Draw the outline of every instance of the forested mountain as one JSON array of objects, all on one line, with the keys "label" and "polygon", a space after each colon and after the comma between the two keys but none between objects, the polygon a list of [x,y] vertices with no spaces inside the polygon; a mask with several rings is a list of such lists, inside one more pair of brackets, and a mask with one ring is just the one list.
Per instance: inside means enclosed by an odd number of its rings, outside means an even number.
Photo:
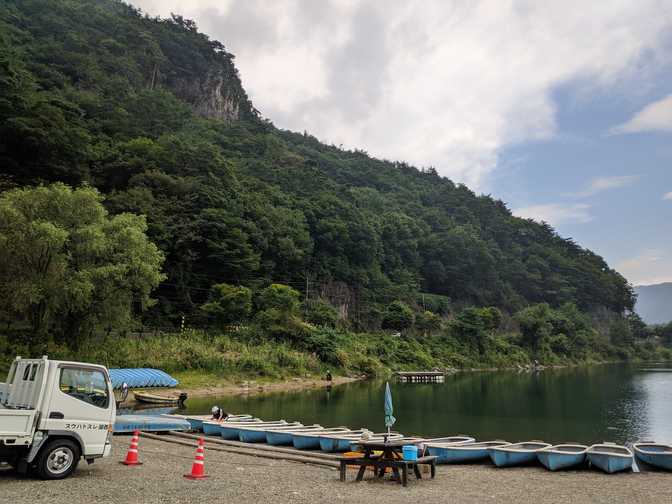
[{"label": "forested mountain", "polygon": [[636,286],[635,290],[637,297],[636,310],[643,320],[649,324],[664,324],[672,321],[672,282],[657,284]]},{"label": "forested mountain", "polygon": [[258,117],[241,86],[232,58],[222,45],[199,33],[193,23],[176,16],[168,20],[145,17],[128,5],[112,0],[26,0],[5,2],[2,11],[2,144],[0,151],[5,187],[55,181],[75,184],[90,183],[110,196],[108,205],[113,211],[130,210],[148,215],[151,237],[167,254],[168,279],[158,294],[170,303],[169,311],[190,312],[215,282],[247,283],[280,281],[345,299],[355,320],[368,320],[376,304],[401,297],[416,303],[420,292],[447,296],[452,303],[495,305],[512,311],[530,303],[547,302],[553,306],[572,301],[585,310],[603,307],[619,313],[634,306],[632,292],[626,281],[595,254],[558,235],[549,226],[515,218],[502,202],[480,195],[435,174],[403,164],[377,160],[360,151],[346,151],[322,144],[312,136],[281,131]]},{"label": "forested mountain", "polygon": [[[417,311],[449,316],[469,306],[492,306],[511,314],[533,304],[546,303],[552,308],[575,306],[579,311],[602,319],[619,319],[634,307],[633,289],[624,278],[596,254],[559,235],[548,225],[514,217],[504,203],[439,176],[434,169],[421,170],[404,163],[374,159],[362,151],[349,151],[323,144],[308,134],[278,130],[254,108],[243,89],[231,55],[222,43],[210,40],[192,22],[175,15],[170,19],[152,18],[117,0],[3,0],[0,15],[0,190],[62,181],[72,186],[91,185],[103,193],[109,213],[130,212],[147,216],[149,238],[165,253],[165,280],[153,294],[158,302],[145,316],[145,323],[178,326],[184,316],[190,325],[208,323],[201,306],[210,299],[212,286],[223,282],[258,290],[275,281],[300,291],[306,303],[320,299],[338,308],[342,322],[356,329],[377,330],[390,303],[399,300]],[[558,325],[558,334],[569,333]]]}]

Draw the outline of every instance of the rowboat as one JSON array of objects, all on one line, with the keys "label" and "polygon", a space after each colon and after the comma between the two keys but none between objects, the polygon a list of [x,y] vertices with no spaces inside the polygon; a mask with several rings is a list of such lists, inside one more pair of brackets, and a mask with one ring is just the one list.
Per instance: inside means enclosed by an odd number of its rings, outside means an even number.
[{"label": "rowboat", "polygon": [[376,433],[368,437],[360,436],[356,439],[350,441],[350,451],[356,451],[360,449],[362,443],[368,442],[379,443],[383,443],[387,438],[387,441],[404,441],[407,439],[409,439],[409,444],[412,444],[417,441],[417,438],[407,438],[401,433],[391,432],[389,435],[386,431],[385,433]]},{"label": "rowboat", "polygon": [[328,428],[317,431],[301,433],[297,433],[293,436],[292,443],[295,449],[320,449],[320,435],[325,435],[351,432],[350,429],[346,427],[336,427],[334,428]]},{"label": "rowboat", "polygon": [[[334,434],[326,434],[322,433],[319,437],[320,449],[326,452],[334,452],[349,451],[351,440],[358,438],[367,430],[365,429],[361,429],[359,430],[354,430],[350,431],[345,434],[340,433]],[[346,435],[352,437],[348,438],[345,438]]]},{"label": "rowboat", "polygon": [[182,404],[187,398],[187,394],[183,392],[176,396],[165,396],[152,394],[150,393],[134,391],[134,396],[135,400],[145,403],[154,404],[170,405],[177,404]]},{"label": "rowboat", "polygon": [[453,436],[438,438],[429,438],[423,439],[423,443],[445,443],[449,444],[460,443],[471,443],[475,442],[475,438],[469,436],[463,435],[456,435],[458,436]]},{"label": "rowboat", "polygon": [[294,430],[272,430],[266,431],[266,442],[270,445],[292,445],[294,434],[317,432],[325,430],[321,425],[315,424],[315,425],[298,428]]},{"label": "rowboat", "polygon": [[552,446],[547,443],[535,441],[530,441],[493,447],[490,450],[490,457],[493,463],[498,467],[507,467],[528,464],[538,461],[537,453],[541,450]]},{"label": "rowboat", "polygon": [[609,474],[631,469],[634,459],[633,453],[627,447],[614,444],[614,443],[595,444],[587,449],[587,457],[590,463]]},{"label": "rowboat", "polygon": [[[267,421],[245,422],[226,422],[218,425],[218,433],[223,439],[230,440],[240,440],[240,427],[267,426],[267,427],[274,426],[281,426],[289,424],[284,420],[278,420],[276,421]],[[204,426],[205,428],[205,421]]]},{"label": "rowboat", "polygon": [[[187,420],[190,424],[193,431],[203,431],[203,422],[207,421],[218,422],[214,420],[211,415],[206,414],[204,415],[188,415],[170,414],[170,416]],[[247,414],[242,414],[240,415],[229,415],[224,421],[239,421],[237,422],[259,420]]]},{"label": "rowboat", "polygon": [[239,426],[238,429],[239,441],[250,443],[265,442],[266,440],[266,432],[269,430],[295,430],[298,428],[303,427],[303,424],[299,422],[293,422],[282,425],[275,425]]},{"label": "rowboat", "polygon": [[496,447],[510,445],[505,441],[497,440],[492,441],[473,443],[459,443],[455,444],[447,443],[425,443],[425,446],[431,456],[437,456],[437,463],[445,464],[446,463],[458,463],[473,462],[489,458],[489,449]]},{"label": "rowboat", "polygon": [[421,440],[416,445],[421,453],[425,454],[427,443],[455,444],[460,444],[471,443],[475,442],[475,438],[469,436],[461,435],[456,436],[452,436],[439,438],[425,438]]},{"label": "rowboat", "polygon": [[661,469],[672,470],[672,446],[669,445],[645,442],[635,443],[633,447],[637,459],[647,464]]},{"label": "rowboat", "polygon": [[[355,431],[324,434],[320,434],[320,449],[324,451],[348,451],[353,450],[353,445],[360,441],[367,440],[383,440],[383,436],[388,435],[387,433],[378,433],[376,434],[364,428]],[[401,439],[403,435],[396,432],[391,432],[387,439]]]},{"label": "rowboat", "polygon": [[261,423],[262,421],[256,418],[242,418],[244,419],[216,420],[211,419],[201,421],[201,429],[205,435],[221,435],[221,428],[225,425],[230,426],[245,425],[249,425]]},{"label": "rowboat", "polygon": [[585,463],[586,457],[587,446],[578,444],[562,444],[549,447],[541,450],[537,452],[537,458],[546,468],[552,471],[578,466]]}]

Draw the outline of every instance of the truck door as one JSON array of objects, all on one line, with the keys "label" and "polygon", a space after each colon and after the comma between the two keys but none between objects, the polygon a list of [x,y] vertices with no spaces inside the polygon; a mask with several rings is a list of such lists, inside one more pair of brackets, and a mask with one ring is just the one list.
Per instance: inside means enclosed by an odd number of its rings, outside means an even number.
[{"label": "truck door", "polygon": [[84,456],[100,456],[104,453],[109,426],[114,420],[115,405],[111,387],[107,374],[103,368],[84,366],[79,366],[75,364],[60,364],[56,371],[55,388],[52,392],[51,399],[44,424],[49,432],[55,431],[72,434],[80,440]]}]

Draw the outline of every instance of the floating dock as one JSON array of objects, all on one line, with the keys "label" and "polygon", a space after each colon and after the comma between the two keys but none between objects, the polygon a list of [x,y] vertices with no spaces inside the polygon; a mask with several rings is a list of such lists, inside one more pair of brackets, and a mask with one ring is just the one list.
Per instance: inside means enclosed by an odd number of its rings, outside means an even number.
[{"label": "floating dock", "polygon": [[398,380],[403,383],[443,383],[445,379],[445,373],[440,371],[399,371],[394,373]]}]

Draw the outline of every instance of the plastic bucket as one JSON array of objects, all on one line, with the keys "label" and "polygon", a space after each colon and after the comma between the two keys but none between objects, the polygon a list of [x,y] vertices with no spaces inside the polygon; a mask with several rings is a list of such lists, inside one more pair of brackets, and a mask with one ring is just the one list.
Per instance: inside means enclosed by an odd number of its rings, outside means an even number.
[{"label": "plastic bucket", "polygon": [[418,456],[418,450],[417,446],[413,445],[406,445],[402,447],[402,449],[403,459],[406,460],[413,461],[417,460]]}]

